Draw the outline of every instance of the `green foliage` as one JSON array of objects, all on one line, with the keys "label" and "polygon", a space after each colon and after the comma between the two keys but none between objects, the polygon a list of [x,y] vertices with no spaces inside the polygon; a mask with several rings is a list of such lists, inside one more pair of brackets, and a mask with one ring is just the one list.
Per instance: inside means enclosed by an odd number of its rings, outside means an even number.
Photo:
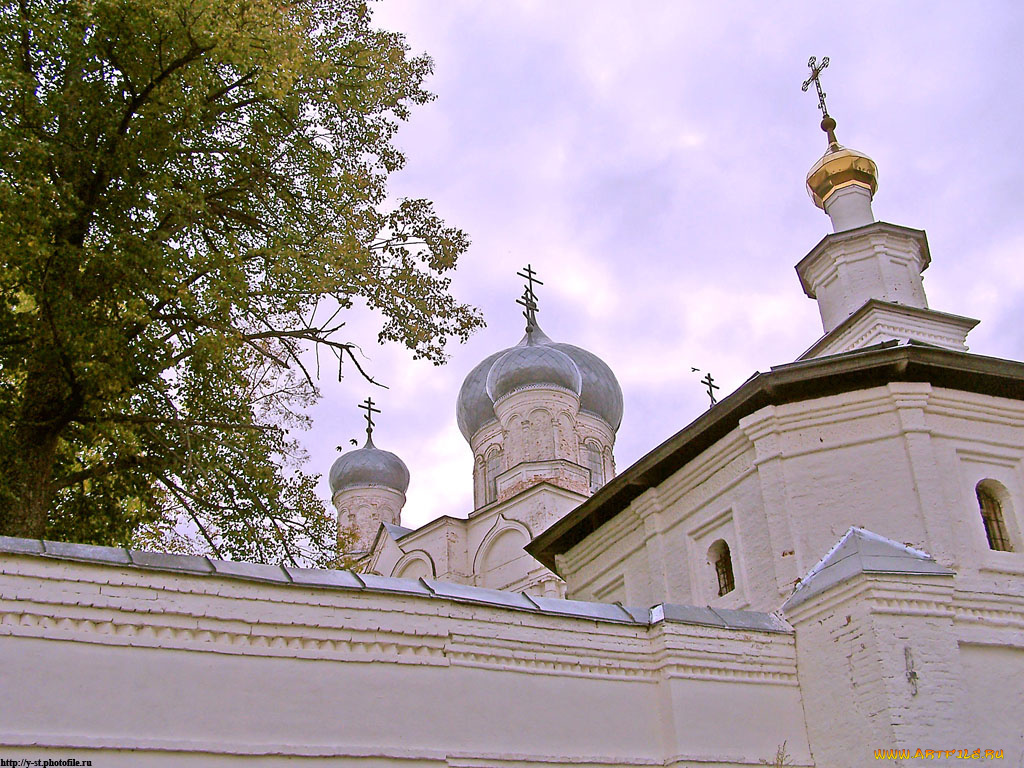
[{"label": "green foliage", "polygon": [[366,4],[352,0],[1,0],[0,10],[0,240],[4,250],[0,275],[0,463],[0,533],[125,544],[142,530],[167,532],[172,520],[187,519],[215,555],[257,561],[300,559],[327,562],[332,558],[333,523],[299,467],[302,457],[288,431],[305,426],[301,412],[319,395],[303,353],[315,346],[357,363],[333,310],[361,299],[385,318],[379,339],[403,343],[417,356],[441,363],[447,338],[464,339],[483,322],[476,311],[452,299],[447,276],[469,244],[465,234],[440,220],[427,200],[406,200],[386,211],[386,180],[405,160],[391,142],[400,119],[431,97],[421,85],[431,66],[428,57],[410,57],[402,36],[372,28]]},{"label": "green foliage", "polygon": [[759,764],[776,768],[783,768],[792,764],[790,756],[786,750],[787,741],[784,740],[778,748],[775,757],[769,760],[763,758],[759,760]]}]

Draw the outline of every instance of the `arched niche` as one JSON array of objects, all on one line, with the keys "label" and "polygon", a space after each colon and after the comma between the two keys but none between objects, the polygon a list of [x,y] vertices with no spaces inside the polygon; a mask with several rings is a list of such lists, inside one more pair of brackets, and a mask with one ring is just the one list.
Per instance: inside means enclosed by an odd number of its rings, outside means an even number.
[{"label": "arched niche", "polygon": [[414,550],[404,555],[396,564],[392,570],[392,577],[413,579],[422,578],[431,579],[436,578],[436,568],[432,559],[428,553],[422,550]]},{"label": "arched niche", "polygon": [[474,576],[498,571],[510,563],[526,555],[525,546],[532,538],[532,534],[524,524],[514,520],[509,520],[499,515],[494,524],[482,541],[474,557],[473,566]]}]

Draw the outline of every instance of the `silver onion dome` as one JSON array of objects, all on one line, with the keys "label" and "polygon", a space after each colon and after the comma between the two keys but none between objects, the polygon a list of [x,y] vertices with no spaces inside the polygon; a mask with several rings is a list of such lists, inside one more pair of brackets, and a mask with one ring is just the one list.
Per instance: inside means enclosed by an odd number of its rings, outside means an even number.
[{"label": "silver onion dome", "polygon": [[[457,402],[457,420],[461,431],[467,442],[483,426],[496,419],[492,403],[504,394],[525,386],[549,383],[574,391],[580,396],[581,410],[601,418],[616,431],[621,423],[623,408],[623,399],[620,386],[608,365],[593,353],[570,344],[553,342],[539,327],[534,327],[517,346],[492,354],[474,368],[464,380]],[[578,385],[572,367],[580,378]],[[561,353],[556,355],[543,354],[553,352]]]},{"label": "silver onion dome", "polygon": [[353,487],[379,486],[386,487],[404,494],[408,488],[410,477],[408,469],[402,460],[393,453],[376,448],[369,437],[364,447],[342,455],[335,461],[330,470],[329,478],[332,494]]},{"label": "silver onion dome", "polygon": [[547,343],[540,342],[534,333],[527,333],[527,345],[520,345],[509,350],[492,365],[487,375],[486,390],[492,402],[496,402],[502,397],[515,391],[534,386],[553,386],[568,390],[579,396],[581,392],[582,376],[577,366],[569,356]]},{"label": "silver onion dome", "polygon": [[484,425],[496,419],[492,402],[486,391],[486,382],[488,373],[494,362],[510,350],[504,349],[489,356],[473,368],[464,381],[457,400],[457,422],[460,430],[467,441]]},{"label": "silver onion dome", "polygon": [[552,343],[552,346],[571,357],[582,374],[581,411],[590,413],[599,417],[612,427],[613,431],[617,431],[621,423],[623,412],[623,395],[618,382],[609,366],[596,355],[582,348],[566,343]]}]

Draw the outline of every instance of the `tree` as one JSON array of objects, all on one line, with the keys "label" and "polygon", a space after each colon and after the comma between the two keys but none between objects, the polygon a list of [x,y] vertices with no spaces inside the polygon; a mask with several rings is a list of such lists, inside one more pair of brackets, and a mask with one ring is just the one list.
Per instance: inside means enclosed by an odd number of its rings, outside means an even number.
[{"label": "tree", "polygon": [[258,561],[331,557],[332,524],[288,432],[305,424],[302,411],[318,394],[308,349],[327,350],[360,366],[337,314],[361,300],[385,318],[379,338],[404,344],[414,355],[440,363],[447,338],[464,339],[483,323],[477,311],[453,299],[446,274],[469,245],[464,233],[443,223],[426,200],[406,200],[386,209],[386,180],[405,160],[391,140],[410,107],[433,98],[422,86],[432,62],[410,55],[401,35],[373,29],[366,4],[352,0],[3,0],[0,4],[0,240],[4,252],[0,272],[0,534],[124,544],[141,528],[188,517],[215,555]]}]

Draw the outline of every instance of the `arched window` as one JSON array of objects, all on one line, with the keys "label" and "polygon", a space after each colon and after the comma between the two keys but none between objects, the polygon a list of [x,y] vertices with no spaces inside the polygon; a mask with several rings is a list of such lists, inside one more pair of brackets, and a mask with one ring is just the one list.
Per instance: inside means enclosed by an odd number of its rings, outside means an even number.
[{"label": "arched window", "polygon": [[709,561],[714,567],[717,579],[719,597],[735,590],[735,582],[730,550],[727,543],[721,539],[714,542],[709,549],[708,557]]},{"label": "arched window", "polygon": [[496,500],[496,479],[502,470],[502,451],[499,449],[495,449],[487,454],[485,469],[485,504],[488,504]]},{"label": "arched window", "polygon": [[979,483],[976,490],[980,511],[990,549],[1001,551],[1013,551],[1012,545],[1004,517],[1002,506],[994,493]]},{"label": "arched window", "polygon": [[584,466],[590,470],[591,481],[590,482],[590,489],[592,493],[596,491],[605,484],[605,479],[602,453],[599,445],[591,440],[584,442],[583,451],[583,460]]}]

